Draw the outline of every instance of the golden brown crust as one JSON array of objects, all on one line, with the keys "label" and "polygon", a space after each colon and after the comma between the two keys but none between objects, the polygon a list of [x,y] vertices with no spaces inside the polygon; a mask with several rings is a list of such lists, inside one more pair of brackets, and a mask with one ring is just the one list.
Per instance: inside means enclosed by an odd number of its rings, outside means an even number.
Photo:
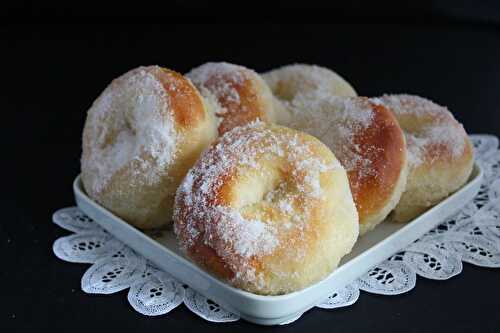
[{"label": "golden brown crust", "polygon": [[244,125],[256,120],[260,120],[266,122],[272,122],[274,119],[274,105],[272,95],[266,84],[256,72],[244,67],[226,63],[207,63],[190,71],[187,75],[199,89],[203,96],[214,103],[213,108],[215,113],[215,117],[219,120],[218,130],[220,135],[230,130],[235,127]]},{"label": "golden brown crust", "polygon": [[193,260],[197,262],[203,267],[211,272],[217,276],[225,280],[230,280],[234,279],[235,275],[234,271],[232,271],[224,261],[222,257],[218,255],[216,251],[212,248],[204,244],[203,235],[202,233],[188,249],[188,254]]},{"label": "golden brown crust", "polygon": [[383,106],[368,102],[372,109],[373,115],[373,120],[369,126],[355,135],[354,139],[354,143],[360,147],[360,154],[370,161],[370,166],[374,172],[364,177],[362,168],[355,168],[348,172],[350,182],[354,198],[360,218],[360,224],[365,223],[372,215],[377,214],[391,201],[404,169],[406,166],[405,141],[403,133],[394,116],[388,109]]},{"label": "golden brown crust", "polygon": [[[203,121],[207,116],[204,103],[195,87],[181,74],[166,68],[161,68],[161,71],[156,72],[155,75],[159,81],[163,84],[165,91],[169,94],[170,98],[171,108],[175,118],[177,125],[186,128],[194,127],[193,125]],[[175,90],[171,88],[175,86]]]}]

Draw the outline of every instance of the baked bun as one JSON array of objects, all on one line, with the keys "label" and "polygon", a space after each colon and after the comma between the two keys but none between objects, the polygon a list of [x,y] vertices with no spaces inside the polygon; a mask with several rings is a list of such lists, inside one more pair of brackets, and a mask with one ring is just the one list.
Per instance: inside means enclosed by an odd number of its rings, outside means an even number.
[{"label": "baked bun", "polygon": [[347,171],[354,200],[359,214],[360,234],[364,234],[383,221],[398,202],[405,186],[407,174],[407,156],[404,135],[393,114],[385,107],[374,100],[364,97],[339,97],[317,91],[312,93],[298,95],[288,104],[289,120],[284,125],[306,132],[316,137],[329,147]]},{"label": "baked bun", "polygon": [[[299,64],[294,64],[281,67],[262,74],[262,76],[267,83],[274,95],[282,102],[286,103],[292,101],[297,95],[304,94],[314,93],[318,91],[325,95],[345,96],[348,97],[357,96],[356,92],[350,84],[342,77],[330,69],[315,65]],[[286,113],[283,114],[281,108],[278,103],[277,112],[278,122],[287,121]]]},{"label": "baked bun", "polygon": [[294,99],[297,94],[303,94],[320,90],[325,93],[338,96],[352,97],[358,95],[353,87],[343,78],[338,74],[327,68],[315,65],[301,64],[291,64],[267,72],[262,75],[274,94],[280,99],[290,101]]},{"label": "baked bun", "polygon": [[155,66],[136,68],[116,79],[106,88],[89,109],[83,133],[83,152],[81,160],[82,181],[87,194],[102,205],[134,226],[144,229],[160,227],[170,223],[176,189],[188,170],[194,163],[203,149],[216,137],[215,121],[210,116],[202,97],[188,79],[173,71]]},{"label": "baked bun", "polygon": [[399,203],[391,216],[395,221],[404,222],[411,220],[461,187],[467,180],[471,173],[473,165],[473,148],[463,127],[446,108],[436,104],[429,100],[421,97],[409,95],[386,95],[380,98],[383,104],[392,110],[405,133],[409,155],[409,172],[407,185]]},{"label": "baked bun", "polygon": [[243,127],[238,127],[226,133],[208,150],[203,153],[200,159],[187,175],[177,192],[174,216],[174,230],[182,247],[193,260],[232,285],[257,294],[274,295],[287,293],[301,289],[325,277],[336,268],[341,258],[350,251],[358,235],[358,221],[345,170],[326,146],[312,136],[284,127],[256,122]]},{"label": "baked bun", "polygon": [[266,122],[273,122],[275,119],[274,102],[274,98],[268,86],[257,73],[250,69],[240,66],[223,62],[216,63],[209,62],[191,70],[186,76],[191,80],[210,104],[213,105],[215,116],[219,122],[218,127],[219,134],[223,134],[235,127],[244,125],[255,120],[260,120]]}]

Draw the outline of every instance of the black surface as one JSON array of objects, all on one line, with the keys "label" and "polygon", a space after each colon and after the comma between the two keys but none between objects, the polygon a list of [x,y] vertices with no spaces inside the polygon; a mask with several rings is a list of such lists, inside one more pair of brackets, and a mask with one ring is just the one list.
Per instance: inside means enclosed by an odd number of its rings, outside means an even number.
[{"label": "black surface", "polygon": [[260,327],[242,321],[221,325],[209,324],[180,306],[169,314],[155,318],[139,315],[128,305],[125,292],[112,295],[86,295],[80,289],[80,280],[88,265],[67,263],[56,259],[51,250],[53,240],[69,233],[51,224],[51,215],[56,209],[74,204],[70,183],[79,171],[81,132],[87,108],[111,79],[138,65],[158,64],[184,72],[204,62],[222,60],[242,64],[259,71],[294,62],[315,63],[332,68],[346,77],[361,94],[370,96],[390,92],[408,92],[423,95],[449,107],[471,133],[483,132],[499,135],[500,30],[496,25],[452,24],[396,26],[317,26],[301,27],[279,26],[223,26],[81,27],[0,26],[0,50],[2,60],[0,137],[2,188],[1,195],[2,221],[0,225],[0,286],[1,290],[0,331],[94,331],[98,325],[105,325],[111,331],[131,330],[172,332],[180,329],[220,332],[248,331],[258,329],[265,331],[358,332],[392,331],[413,332],[500,332],[500,270],[481,268],[465,264],[463,273],[448,281],[440,282],[418,278],[416,289],[395,298],[362,293],[359,301],[351,307],[332,311],[313,309],[293,325],[272,328]]}]

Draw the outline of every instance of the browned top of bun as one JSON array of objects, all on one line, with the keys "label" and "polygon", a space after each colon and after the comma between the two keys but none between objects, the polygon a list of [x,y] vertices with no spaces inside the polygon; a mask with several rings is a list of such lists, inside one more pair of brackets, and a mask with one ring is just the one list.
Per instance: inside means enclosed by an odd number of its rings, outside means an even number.
[{"label": "browned top of bun", "polygon": [[218,129],[220,135],[235,127],[243,125],[255,120],[270,121],[272,117],[272,95],[266,84],[257,73],[252,70],[245,67],[227,63],[207,63],[190,71],[187,75],[200,90],[200,91],[207,99],[214,99],[215,109],[215,115],[220,121]]},{"label": "browned top of bun", "polygon": [[361,221],[363,217],[374,213],[387,204],[387,202],[392,197],[394,190],[398,183],[402,170],[405,166],[406,160],[404,135],[395,117],[386,107],[376,104],[366,98],[362,103],[371,109],[374,118],[368,126],[354,134],[353,142],[356,147],[359,147],[359,154],[369,161],[371,172],[364,170],[366,166],[361,161],[352,168],[348,170],[349,179],[353,193],[354,200],[357,206]]}]

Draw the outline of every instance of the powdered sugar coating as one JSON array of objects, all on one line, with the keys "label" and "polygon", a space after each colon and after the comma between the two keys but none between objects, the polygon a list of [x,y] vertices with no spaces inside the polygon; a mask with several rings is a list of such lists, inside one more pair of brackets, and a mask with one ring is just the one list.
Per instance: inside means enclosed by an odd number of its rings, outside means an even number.
[{"label": "powdered sugar coating", "polygon": [[[174,126],[173,116],[170,107],[170,100],[164,86],[154,74],[163,69],[155,66],[137,68],[114,80],[103,92],[88,111],[86,126],[84,132],[84,142],[82,160],[82,169],[88,174],[86,188],[93,196],[97,196],[108,184],[114,175],[129,164],[134,162],[137,178],[130,180],[131,184],[140,183],[152,184],[159,178],[176,154],[176,144],[177,136]],[[177,89],[173,83],[168,89]]]},{"label": "powdered sugar coating", "polygon": [[249,258],[253,256],[260,256],[271,253],[275,247],[279,245],[279,241],[276,234],[277,230],[273,226],[256,219],[247,219],[242,216],[240,212],[229,207],[216,206],[217,215],[221,216],[222,220],[217,223],[217,228],[214,228],[213,232],[225,242],[232,243],[235,253],[245,258]]},{"label": "powdered sugar coating", "polygon": [[290,101],[300,94],[307,94],[312,92],[319,93],[323,95],[348,96],[356,96],[357,94],[347,81],[343,79],[340,75],[329,69],[315,65],[301,64],[290,64],[263,74],[264,78],[271,88],[274,94],[280,99]]},{"label": "powdered sugar coating", "polygon": [[[207,89],[207,85],[210,85],[211,92],[217,97],[221,97],[231,102],[236,103],[240,103],[240,95],[233,85],[242,85],[245,81],[249,79],[248,70],[244,67],[224,62],[210,62],[194,69],[185,75],[195,84],[195,85]],[[227,109],[222,105],[219,112],[227,112]]]},{"label": "powdered sugar coating", "polygon": [[[376,146],[361,146],[358,139],[365,130],[374,125],[374,112],[369,99],[340,97],[318,91],[307,94],[298,94],[287,106],[291,113],[287,126],[301,130],[318,138],[331,149],[347,171],[357,173],[357,182],[350,184],[354,186],[365,181],[367,177],[376,177],[376,169],[372,166],[373,155],[378,153]],[[372,154],[367,153],[367,150],[372,150]]]},{"label": "powdered sugar coating", "polygon": [[[291,137],[288,128],[286,132],[278,131],[273,127],[257,121],[243,127],[238,127],[224,134],[210,149],[206,151],[187,175],[177,192],[174,216],[174,229],[183,248],[189,252],[190,248],[200,242],[213,249],[234,274],[231,278],[233,282],[242,285],[252,284],[258,286],[263,283],[254,263],[256,259],[269,255],[289,244],[282,242],[290,232],[302,233],[308,229],[308,215],[309,203],[325,200],[320,179],[321,173],[341,167],[337,160],[323,160],[314,152],[315,148],[303,140],[298,133]],[[228,185],[237,186],[231,182],[244,182],[247,174],[266,177],[269,171],[266,167],[267,163],[274,165],[275,160],[285,161],[287,176],[278,181],[276,185],[255,198],[239,200],[237,194],[228,193]],[[273,214],[249,217],[249,209],[254,205],[261,205]]]},{"label": "powdered sugar coating", "polygon": [[437,104],[428,99],[413,95],[402,94],[398,95],[385,95],[378,99],[385,105],[393,111],[404,129],[408,150],[408,159],[411,167],[417,167],[424,163],[426,159],[433,158],[430,154],[439,147],[439,151],[442,156],[449,155],[453,158],[457,158],[461,156],[466,148],[466,134],[462,125],[456,121],[450,111],[445,107]]}]

